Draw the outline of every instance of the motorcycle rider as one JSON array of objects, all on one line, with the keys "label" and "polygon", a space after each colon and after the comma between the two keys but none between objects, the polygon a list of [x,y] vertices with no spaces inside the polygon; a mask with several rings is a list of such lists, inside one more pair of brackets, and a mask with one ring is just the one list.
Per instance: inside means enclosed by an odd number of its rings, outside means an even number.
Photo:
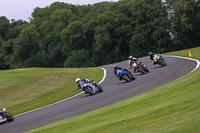
[{"label": "motorcycle rider", "polygon": [[149,54],[151,62],[153,61],[153,65],[157,64],[156,63],[153,59],[154,55],[158,55],[155,53],[149,52]]},{"label": "motorcycle rider", "polygon": [[[131,69],[132,68],[134,63],[141,64],[142,64],[142,62],[138,62],[139,59],[135,58],[137,57],[129,56],[129,68]],[[139,71],[134,67],[134,71],[135,73]]]},{"label": "motorcycle rider", "polygon": [[5,120],[6,120],[5,114],[6,110],[4,107],[3,110],[0,110],[0,115],[4,121]]},{"label": "motorcycle rider", "polygon": [[94,80],[84,79],[76,78],[75,82],[78,84],[78,88],[76,89],[81,89],[82,91],[81,85],[82,83],[81,82],[89,83],[93,85],[98,88],[99,88],[99,92],[102,92],[103,90],[98,83],[97,84]]},{"label": "motorcycle rider", "polygon": [[[131,74],[132,75],[132,79],[136,79],[135,78],[128,70],[123,68],[116,65],[113,66],[114,70],[114,73],[116,77],[117,75],[117,70],[120,70],[118,69],[123,70]],[[121,76],[120,78],[119,76],[119,80],[122,80]]]},{"label": "motorcycle rider", "polygon": [[81,82],[86,82],[86,80],[84,79],[81,80],[80,78],[76,78],[75,82],[78,84],[78,88],[76,89],[82,89],[81,86]]},{"label": "motorcycle rider", "polygon": [[[118,69],[122,69],[123,68],[116,66],[118,65],[114,65],[113,67],[114,69],[114,73],[116,77],[117,75],[117,71]],[[120,79],[121,81],[121,76]]]}]

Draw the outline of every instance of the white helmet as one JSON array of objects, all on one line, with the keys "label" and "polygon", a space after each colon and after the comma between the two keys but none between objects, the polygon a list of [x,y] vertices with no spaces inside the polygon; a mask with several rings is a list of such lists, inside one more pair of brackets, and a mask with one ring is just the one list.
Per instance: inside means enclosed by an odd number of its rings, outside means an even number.
[{"label": "white helmet", "polygon": [[80,80],[80,78],[76,78],[75,82],[78,83]]},{"label": "white helmet", "polygon": [[3,112],[6,112],[6,108],[3,108]]},{"label": "white helmet", "polygon": [[129,56],[129,60],[132,60],[133,58],[133,56]]},{"label": "white helmet", "polygon": [[135,61],[138,59],[134,57],[132,59]]}]

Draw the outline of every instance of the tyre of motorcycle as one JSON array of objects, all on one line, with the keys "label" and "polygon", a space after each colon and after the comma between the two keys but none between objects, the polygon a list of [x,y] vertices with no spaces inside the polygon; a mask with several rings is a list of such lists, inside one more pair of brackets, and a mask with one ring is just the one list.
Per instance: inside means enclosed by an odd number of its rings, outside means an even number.
[{"label": "tyre of motorcycle", "polygon": [[99,85],[98,90],[99,92],[103,92],[103,88],[100,86]]},{"label": "tyre of motorcycle", "polygon": [[85,91],[91,95],[93,95],[97,92],[92,88],[94,87],[89,86],[86,86],[85,89]]},{"label": "tyre of motorcycle", "polygon": [[135,80],[134,74],[133,76],[131,73],[131,79],[134,80]]},{"label": "tyre of motorcycle", "polygon": [[7,120],[7,122],[10,122],[14,120],[14,118],[10,113],[6,112],[5,111],[5,116]]},{"label": "tyre of motorcycle", "polygon": [[141,68],[139,68],[140,73],[145,74],[145,71]]},{"label": "tyre of motorcycle", "polygon": [[146,73],[148,73],[150,71],[145,67],[143,68]]},{"label": "tyre of motorcycle", "polygon": [[163,57],[161,56],[159,60],[160,65],[165,66],[166,64],[166,63]]},{"label": "tyre of motorcycle", "polygon": [[156,64],[158,64],[162,66],[163,66],[163,63],[161,58],[158,60],[157,60]]},{"label": "tyre of motorcycle", "polygon": [[162,58],[163,62],[163,66],[166,66],[166,63],[163,57]]},{"label": "tyre of motorcycle", "polygon": [[122,77],[125,81],[130,82],[131,81],[128,75],[124,74],[123,73]]}]

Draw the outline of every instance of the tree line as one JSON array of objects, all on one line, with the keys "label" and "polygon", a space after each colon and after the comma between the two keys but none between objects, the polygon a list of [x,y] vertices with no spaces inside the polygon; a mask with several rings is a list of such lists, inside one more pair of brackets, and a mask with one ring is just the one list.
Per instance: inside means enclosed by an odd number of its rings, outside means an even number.
[{"label": "tree line", "polygon": [[44,8],[35,8],[29,22],[21,20],[7,19],[5,15],[0,17],[0,64],[10,64],[12,68],[29,67],[83,67],[98,66],[128,59],[128,55],[132,55],[138,57],[146,56],[150,51],[160,53],[188,48],[200,46],[200,0],[120,0],[117,2],[103,2],[90,5],[74,5],[60,2],[56,2]]}]

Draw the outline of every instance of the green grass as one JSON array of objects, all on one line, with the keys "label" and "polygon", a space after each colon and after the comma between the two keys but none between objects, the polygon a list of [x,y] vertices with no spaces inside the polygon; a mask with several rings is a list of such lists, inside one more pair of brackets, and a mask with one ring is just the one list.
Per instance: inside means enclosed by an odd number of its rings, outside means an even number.
[{"label": "green grass", "polygon": [[[135,133],[133,132],[149,133],[153,132],[158,133],[199,133],[200,131],[200,77],[200,67],[197,70],[187,75],[182,78],[150,91],[140,95],[133,97],[110,106],[106,107],[84,114],[53,123],[43,127],[29,131],[27,133],[60,133],[64,132],[75,133]],[[190,49],[192,56],[199,60],[200,60],[200,47],[196,48]],[[179,55],[183,56],[188,57],[188,50],[166,53],[166,55]]]},{"label": "green grass", "polygon": [[56,102],[74,95],[80,92],[80,91],[76,89],[77,87],[75,80],[77,77],[84,78],[93,79],[98,82],[102,79],[103,75],[103,70],[99,68],[24,68],[26,69],[0,70],[0,104],[1,108],[6,107],[8,111],[15,115],[41,107]]},{"label": "green grass", "polygon": [[166,53],[163,55],[173,55],[185,57],[189,57],[189,50],[191,53],[192,57],[190,57],[196,59],[200,60],[200,47],[195,48],[187,49],[184,50],[172,52]]}]

